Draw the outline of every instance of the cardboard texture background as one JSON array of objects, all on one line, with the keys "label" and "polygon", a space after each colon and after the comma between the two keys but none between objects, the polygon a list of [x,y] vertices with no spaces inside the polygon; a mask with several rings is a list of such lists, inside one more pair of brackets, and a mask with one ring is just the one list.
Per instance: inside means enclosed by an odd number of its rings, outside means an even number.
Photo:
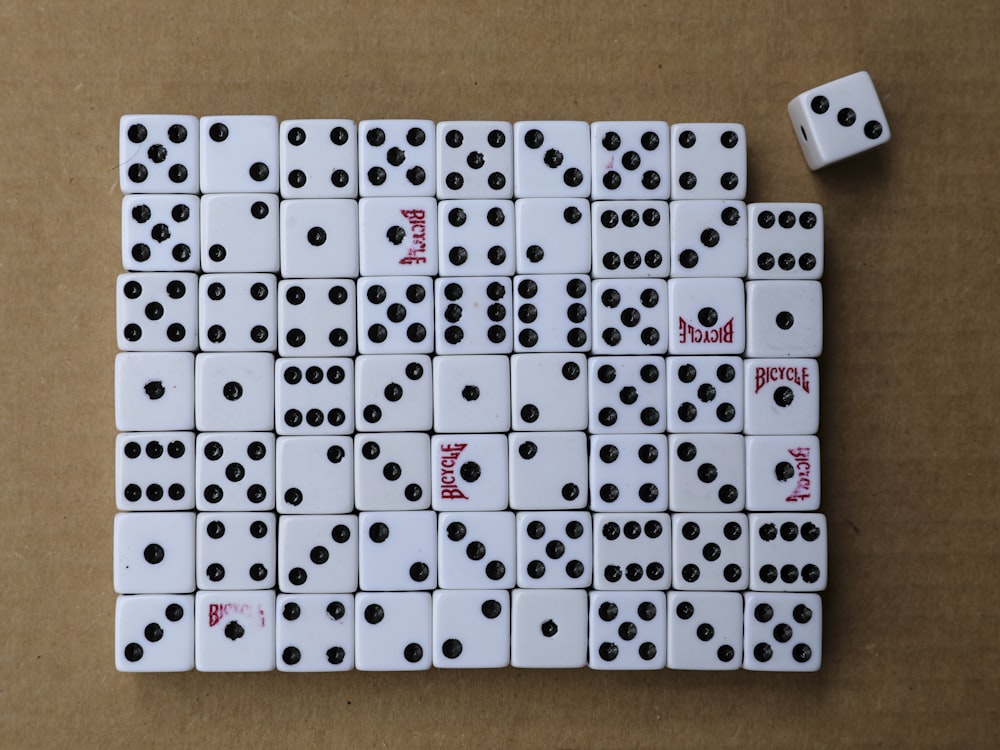
[{"label": "cardboard texture background", "polygon": [[[783,2],[309,3],[28,3],[0,3],[0,295],[3,355],[0,364],[0,577],[0,747],[308,746],[729,747],[877,746],[996,747],[998,742],[998,452],[997,233],[998,5],[988,2]],[[323,675],[120,675],[114,671],[112,589],[114,280],[120,265],[117,118],[127,112],[270,113],[283,117],[369,117],[729,120],[747,125],[751,200],[820,200],[827,220],[826,347],[823,362],[823,492],[832,543],[822,671],[815,675],[498,671]],[[894,135],[888,147],[814,175],[804,164],[785,112],[786,101],[807,88],[863,68],[873,73]]]}]

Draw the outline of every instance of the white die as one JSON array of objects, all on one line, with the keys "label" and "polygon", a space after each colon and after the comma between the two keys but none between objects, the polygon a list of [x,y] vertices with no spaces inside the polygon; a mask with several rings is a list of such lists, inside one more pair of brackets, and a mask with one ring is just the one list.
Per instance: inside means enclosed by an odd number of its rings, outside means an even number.
[{"label": "white die", "polygon": [[711,592],[691,591],[687,592],[668,592],[667,597],[667,666],[671,669],[706,670],[738,670],[742,664],[743,628],[743,596],[737,592]]},{"label": "white die", "polygon": [[276,598],[276,666],[279,671],[304,672],[346,671],[354,668],[354,633],[355,623],[353,594],[279,594]]},{"label": "white die", "polygon": [[745,502],[745,457],[744,436],[736,434],[671,434],[669,438],[669,476],[670,510],[690,512],[729,512],[743,510]]},{"label": "white die", "polygon": [[355,436],[355,450],[354,507],[358,510],[384,510],[388,511],[425,510],[431,506],[431,476],[430,439],[426,433],[384,433],[372,434],[360,433]]},{"label": "white die", "polygon": [[359,671],[409,671],[430,669],[432,662],[432,597],[428,592],[361,592],[355,595],[355,664]]},{"label": "white die", "polygon": [[644,670],[663,669],[666,663],[667,639],[665,595],[661,591],[622,592],[590,591],[589,666],[594,670]]},{"label": "white die", "polygon": [[428,120],[415,120],[398,119],[394,120],[363,120],[358,124],[360,196],[364,197],[373,196],[434,196],[436,181],[435,134],[434,123]]},{"label": "white die", "polygon": [[509,122],[493,121],[446,121],[437,123],[437,195],[441,198],[459,197],[476,199],[499,198],[511,198],[513,194],[513,175],[514,167],[513,128]]},{"label": "white die", "polygon": [[591,123],[592,184],[591,195],[594,200],[611,199],[668,199],[670,189],[669,132],[667,123],[662,121],[606,121]]},{"label": "white die", "polygon": [[362,512],[359,516],[360,534],[359,541],[360,589],[368,591],[434,590],[437,583],[437,526],[436,513],[432,511],[386,511],[382,512]]},{"label": "white die", "polygon": [[242,115],[238,116],[205,116],[200,119],[200,188],[202,193],[277,193],[279,186],[278,120],[275,116],[259,115]]},{"label": "white die", "polygon": [[115,640],[116,668],[122,672],[179,672],[194,669],[194,597],[190,595],[124,595],[117,598],[115,620]]},{"label": "white die", "polygon": [[123,431],[163,431],[190,430],[194,428],[195,394],[195,355],[189,352],[130,352],[117,354],[115,361],[115,419],[117,429]]},{"label": "white die", "polygon": [[672,556],[673,588],[679,590],[731,590],[738,591],[746,588],[748,583],[749,544],[746,515],[742,513],[673,513]]},{"label": "white die", "polygon": [[279,201],[277,195],[244,193],[206,195],[202,198],[201,213],[201,268],[205,273],[266,272],[272,273],[279,271]]},{"label": "white die", "polygon": [[822,353],[823,336],[822,287],[819,281],[808,281],[763,280],[746,282],[747,316],[746,357],[817,357]]},{"label": "white die", "polygon": [[671,577],[670,564],[671,560],[670,551],[671,523],[667,513],[595,513],[593,517],[594,535],[594,588],[600,590],[664,590],[670,587]]},{"label": "white die", "polygon": [[594,278],[644,277],[668,277],[670,270],[669,226],[670,222],[667,201],[604,201],[592,203],[592,274]]},{"label": "white die", "polygon": [[788,105],[788,111],[798,141],[810,169],[815,170],[883,144],[890,140],[891,135],[884,111],[871,78],[867,72],[861,71],[811,89],[794,98]]},{"label": "white die", "polygon": [[667,281],[660,279],[595,279],[592,283],[593,338],[592,353],[615,355],[662,354],[667,352],[669,323],[668,316]]},{"label": "white die", "polygon": [[354,480],[353,439],[349,436],[283,436],[276,440],[276,506],[279,513],[295,514],[350,513],[354,507]]},{"label": "white die", "polygon": [[435,279],[435,352],[440,355],[461,354],[493,354],[510,353],[513,346],[513,300],[511,292],[511,282],[509,278],[474,277],[448,277]]},{"label": "white die", "polygon": [[122,260],[124,269],[132,271],[198,271],[200,267],[200,197],[193,195],[125,195],[122,204]]},{"label": "white die", "polygon": [[508,468],[507,463],[508,443],[506,434],[436,434],[431,439],[431,466],[432,506],[436,511],[464,510],[477,510],[488,511],[506,509],[508,502]]},{"label": "white die", "polygon": [[589,275],[553,275],[515,276],[513,282],[515,292],[516,318],[514,322],[515,343],[514,352],[588,352],[591,347],[591,323],[590,316],[591,296]]},{"label": "white die", "polygon": [[516,201],[516,266],[518,274],[552,274],[589,273],[591,265],[591,249],[590,202],[584,198],[526,198]]},{"label": "white die", "polygon": [[195,194],[199,192],[199,141],[198,118],[190,115],[164,114],[134,114],[122,116],[120,121],[119,180],[122,193],[182,193]]},{"label": "white die", "polygon": [[556,432],[531,432],[509,433],[509,502],[511,508],[522,510],[565,510],[586,508],[587,504],[587,437],[585,433],[574,431]]},{"label": "white die", "polygon": [[506,200],[443,200],[438,202],[438,230],[439,272],[440,276],[481,276],[512,275],[515,268],[515,210],[513,202]]},{"label": "white die", "polygon": [[434,646],[433,663],[436,668],[501,668],[509,665],[511,628],[510,599],[507,591],[481,590],[450,591],[438,590],[433,593],[433,632]]},{"label": "white die", "polygon": [[222,591],[198,591],[195,597],[195,668],[203,672],[246,672],[269,671],[275,669],[275,592],[270,590],[244,591],[240,590]]},{"label": "white die", "polygon": [[286,278],[356,278],[359,273],[359,210],[357,201],[348,199],[281,200],[279,212],[280,263],[282,275]]},{"label": "white die", "polygon": [[670,207],[670,235],[672,276],[677,277],[744,277],[747,272],[747,210],[744,202],[732,200],[687,200],[673,202]]},{"label": "white die", "polygon": [[261,273],[231,274],[202,274],[199,279],[199,340],[202,351],[274,351],[277,346],[277,280],[274,275]]},{"label": "white die", "polygon": [[679,357],[666,357],[667,379],[667,432],[735,433],[742,430],[744,421],[743,362],[738,356]]},{"label": "white die", "polygon": [[198,347],[198,276],[192,273],[125,273],[117,277],[117,336],[119,349],[135,351],[192,351]]},{"label": "white die", "polygon": [[745,130],[742,125],[734,123],[685,123],[670,125],[671,153],[671,196],[673,200],[692,199],[723,199],[744,200],[747,188],[747,151]]},{"label": "white die", "polygon": [[746,439],[747,492],[746,503],[747,511],[804,511],[815,510],[820,506],[821,476],[820,447],[818,438],[814,436],[751,436]]},{"label": "white die", "polygon": [[507,511],[485,512],[459,512],[438,513],[438,586],[443,589],[487,589],[512,588],[515,583],[516,566],[515,515]]},{"label": "white die", "polygon": [[591,189],[590,140],[590,127],[588,123],[575,121],[523,121],[514,123],[514,193],[517,198],[534,197],[588,197]]},{"label": "white die", "polygon": [[358,349],[361,354],[432,353],[434,346],[434,304],[432,279],[422,276],[362,277],[358,282]]},{"label": "white die", "polygon": [[589,372],[589,429],[591,433],[618,433],[633,434],[647,432],[663,432],[666,423],[667,389],[664,385],[665,375],[663,358],[645,356],[617,357],[592,357],[588,360]]},{"label": "white die", "polygon": [[359,229],[360,271],[363,276],[426,276],[438,274],[437,205],[434,198],[422,197],[362,198],[359,203]]},{"label": "white die", "polygon": [[810,672],[819,670],[822,658],[822,601],[817,593],[797,593],[745,592],[744,597],[744,669],[758,671]]},{"label": "white die", "polygon": [[280,165],[280,190],[283,198],[356,198],[358,194],[358,149],[356,124],[352,120],[336,119],[283,120],[280,125],[279,153]]},{"label": "white die", "polygon": [[352,356],[356,353],[357,311],[355,281],[348,279],[298,279],[279,281],[277,318],[278,338],[278,351],[281,356]]},{"label": "white die", "polygon": [[433,400],[431,358],[421,354],[379,354],[358,356],[355,361],[356,404],[355,411],[358,431],[375,432],[429,431],[433,424]]},{"label": "white die", "polygon": [[590,439],[590,508],[594,511],[647,512],[664,511],[668,508],[668,475],[667,436],[662,434],[647,434],[631,435],[615,434],[611,435],[592,435]]},{"label": "white die", "polygon": [[740,278],[683,278],[668,281],[668,307],[671,326],[668,350],[671,354],[742,354],[745,348],[746,329],[745,318],[746,314],[744,284]]},{"label": "white die", "polygon": [[744,432],[748,435],[807,435],[816,433],[819,426],[819,376],[817,360],[809,359],[788,358],[784,359],[748,359],[744,361],[745,371],[744,381],[745,407]]},{"label": "white die", "polygon": [[517,535],[517,585],[521,588],[586,588],[591,585],[593,562],[593,542],[591,513],[585,511],[520,511],[516,515]]},{"label": "white die", "polygon": [[282,592],[309,593],[352,593],[357,589],[359,552],[358,519],[355,514],[342,515],[305,515],[279,517],[277,548],[278,586]]},{"label": "white die", "polygon": [[225,512],[221,513],[199,512],[197,518],[196,551],[198,588],[202,590],[252,590],[272,588],[276,584],[277,517],[272,513],[240,512]]},{"label": "white die", "polygon": [[544,590],[514,589],[511,594],[511,663],[513,667],[530,668],[579,668],[586,665],[588,649],[588,593],[582,589]]},{"label": "white die", "polygon": [[749,517],[750,533],[750,589],[760,591],[823,591],[827,584],[827,564],[828,550],[826,517],[818,513],[750,513]]},{"label": "white die", "polygon": [[354,362],[351,358],[280,358],[276,360],[274,379],[275,386],[274,409],[275,430],[280,434],[344,435],[354,432]]},{"label": "white die", "polygon": [[749,211],[748,230],[748,279],[820,279],[824,269],[824,226],[822,205],[814,203],[752,203],[747,206]]},{"label": "white die", "polygon": [[114,591],[122,594],[145,593],[189,593],[195,590],[195,514],[191,512],[151,512],[147,513],[117,513],[114,522]]},{"label": "white die", "polygon": [[516,354],[510,357],[510,401],[512,416],[512,429],[520,431],[547,431],[586,430],[588,425],[588,385],[586,371],[586,357],[582,354],[553,354]]},{"label": "white die", "polygon": [[433,361],[433,397],[434,431],[440,433],[483,432],[507,432],[511,426],[511,359],[504,355],[469,355],[465,356],[435,357]]},{"label": "white die", "polygon": [[255,511],[272,510],[275,505],[275,438],[273,433],[220,432],[216,433],[199,433],[197,440],[196,465],[196,505],[199,510],[228,511]]},{"label": "white die", "polygon": [[274,403],[275,399],[274,358],[268,353],[223,352],[198,354],[195,361],[195,421],[199,431],[268,431],[274,429]]},{"label": "white die", "polygon": [[116,503],[119,510],[189,510],[194,508],[195,496],[195,435],[190,432],[164,432],[160,433],[118,433],[116,440]]}]

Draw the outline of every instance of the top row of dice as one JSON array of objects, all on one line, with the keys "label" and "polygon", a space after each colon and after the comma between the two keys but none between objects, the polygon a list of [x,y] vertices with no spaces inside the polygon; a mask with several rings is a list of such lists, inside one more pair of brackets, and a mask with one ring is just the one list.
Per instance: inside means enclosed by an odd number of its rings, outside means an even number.
[{"label": "top row of dice", "polygon": [[527,121],[523,122],[461,121],[434,123],[428,120],[369,120],[315,119],[278,122],[274,116],[227,116],[125,115],[120,122],[120,182],[123,193],[187,193],[280,192],[283,198],[345,198],[386,196],[436,196],[440,198],[589,197],[596,199],[745,199],[747,152],[744,126],[732,123],[668,124],[662,121],[581,122],[577,121]]}]

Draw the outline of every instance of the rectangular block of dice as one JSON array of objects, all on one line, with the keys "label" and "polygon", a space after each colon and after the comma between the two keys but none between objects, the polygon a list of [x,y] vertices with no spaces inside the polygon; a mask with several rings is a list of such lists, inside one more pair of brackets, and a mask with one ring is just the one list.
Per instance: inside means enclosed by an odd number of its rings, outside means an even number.
[{"label": "rectangular block of dice", "polygon": [[819,382],[818,363],[812,359],[789,358],[785,359],[748,359],[744,361],[745,370],[744,383],[744,432],[748,435],[807,435],[816,433],[819,426]]},{"label": "rectangular block of dice", "polygon": [[647,434],[631,435],[591,435],[589,480],[590,484],[590,508],[594,511],[643,512],[666,511],[668,501],[667,482],[668,478],[667,437],[661,434]]},{"label": "rectangular block of dice", "polygon": [[509,502],[511,508],[522,510],[565,510],[586,508],[587,502],[587,436],[584,432],[564,431],[560,432],[517,432],[509,434]]},{"label": "rectangular block of dice", "polygon": [[134,114],[123,116],[120,121],[119,183],[123,193],[180,193],[195,194],[199,192],[199,137],[198,118],[190,115],[164,114]]},{"label": "rectangular block of dice", "polygon": [[454,591],[438,590],[433,593],[433,628],[434,646],[433,663],[436,668],[500,668],[510,665],[510,598],[507,591],[485,590],[472,590]]},{"label": "rectangular block of dice", "polygon": [[190,430],[194,428],[195,387],[195,356],[189,352],[128,352],[117,354],[115,361],[115,417],[117,429],[123,431],[165,431]]},{"label": "rectangular block of dice", "polygon": [[502,199],[512,197],[514,164],[513,131],[511,123],[498,121],[446,121],[437,123],[437,194],[439,198]]},{"label": "rectangular block of dice", "polygon": [[355,450],[354,506],[358,510],[384,511],[425,510],[431,506],[431,453],[429,435],[422,433],[411,432],[407,433],[358,433],[355,437]]},{"label": "rectangular block of dice", "polygon": [[354,667],[354,637],[355,619],[353,594],[279,594],[276,598],[276,662],[278,671],[307,672],[347,671]]},{"label": "rectangular block of dice", "polygon": [[158,433],[119,433],[116,439],[116,503],[119,510],[190,510],[194,508],[195,496],[195,438],[193,432],[162,432]]},{"label": "rectangular block of dice", "polygon": [[195,590],[195,514],[188,512],[116,513],[114,524],[114,590],[123,594],[154,593],[189,593]]},{"label": "rectangular block of dice", "polygon": [[248,672],[275,670],[275,592],[270,590],[250,591],[198,591],[195,597],[195,667],[200,672]]},{"label": "rectangular block of dice", "polygon": [[812,593],[745,592],[744,597],[744,669],[759,671],[811,672],[820,669],[822,650],[822,603],[819,595]]},{"label": "rectangular block of dice", "polygon": [[591,195],[595,200],[614,199],[624,200],[667,199],[670,191],[669,132],[667,123],[662,121],[604,121],[591,123],[592,184]]},{"label": "rectangular block of dice", "polygon": [[436,275],[438,267],[437,203],[432,197],[386,197],[382,198],[362,198],[359,203],[359,228],[360,272],[365,276]]},{"label": "rectangular block of dice", "polygon": [[644,277],[666,278],[670,271],[669,216],[667,201],[604,201],[592,203],[592,274],[593,278]]},{"label": "rectangular block of dice", "polygon": [[264,115],[205,116],[200,119],[200,188],[202,193],[278,193],[279,177],[278,121],[276,117]]},{"label": "rectangular block of dice", "polygon": [[675,200],[690,199],[721,199],[744,200],[747,188],[747,151],[745,130],[742,125],[734,123],[683,123],[670,125],[671,198]]},{"label": "rectangular block of dice", "polygon": [[671,258],[670,265],[673,277],[744,277],[747,271],[747,207],[742,201],[730,200],[675,201],[670,207],[670,232]]},{"label": "rectangular block of dice", "polygon": [[747,492],[746,503],[747,511],[803,511],[816,510],[820,504],[821,481],[820,446],[817,436],[751,436],[746,439]]},{"label": "rectangular block of dice", "polygon": [[750,533],[750,589],[761,591],[823,591],[827,584],[827,525],[825,515],[818,513],[750,513],[749,517]]},{"label": "rectangular block of dice", "polygon": [[667,593],[668,622],[667,627],[667,666],[671,669],[712,670],[734,670],[742,667],[743,627],[743,596],[738,592],[685,591]]},{"label": "rectangular block of dice", "polygon": [[320,199],[280,201],[279,217],[280,267],[284,278],[356,278],[359,273],[359,210],[357,201],[348,199]]},{"label": "rectangular block of dice", "polygon": [[143,195],[125,195],[122,204],[122,255],[123,267],[130,271],[198,271],[200,267],[200,198],[195,195]]},{"label": "rectangular block of dice", "polygon": [[552,274],[589,273],[591,261],[590,203],[584,198],[526,198],[516,201],[516,266],[518,274]]},{"label": "rectangular block of dice", "polygon": [[747,308],[747,357],[817,357],[822,353],[823,337],[822,287],[819,281],[758,280],[746,282]]},{"label": "rectangular block of dice", "polygon": [[642,670],[663,669],[666,663],[667,640],[665,594],[659,591],[592,591],[589,595],[590,604],[589,631],[589,667],[600,670]]},{"label": "rectangular block of dice", "polygon": [[438,204],[438,234],[439,275],[444,276],[488,276],[513,275],[515,267],[515,210],[513,202],[508,200],[440,200]]},{"label": "rectangular block of dice", "polygon": [[362,197],[379,196],[434,196],[436,183],[436,151],[434,123],[428,120],[387,119],[383,120],[362,120],[358,126],[359,152],[359,192]]},{"label": "rectangular block of dice", "polygon": [[738,278],[683,278],[668,281],[668,305],[671,328],[668,349],[671,354],[740,354],[744,352],[746,334],[744,282]]},{"label": "rectangular block of dice", "polygon": [[514,193],[516,198],[539,197],[589,197],[591,186],[590,126],[587,122],[569,121],[522,121],[514,123]]},{"label": "rectangular block of dice", "polygon": [[194,669],[194,597],[190,595],[161,594],[119,596],[116,603],[115,627],[116,667],[120,672],[179,672]]},{"label": "rectangular block of dice", "polygon": [[436,510],[501,510],[507,508],[508,498],[507,435],[468,433],[469,434],[436,434],[431,439],[432,506]]},{"label": "rectangular block of dice", "polygon": [[815,170],[889,142],[891,134],[883,108],[871,78],[867,72],[861,71],[811,89],[795,97],[788,105],[788,111],[798,141],[810,169]]},{"label": "rectangular block of dice", "polygon": [[822,277],[824,266],[824,227],[822,205],[815,203],[752,203],[747,206],[749,211],[748,230],[748,279],[818,279]]},{"label": "rectangular block of dice", "polygon": [[358,148],[356,124],[352,120],[336,119],[283,120],[280,125],[279,151],[281,196],[286,199],[299,198],[356,198],[358,194]]}]

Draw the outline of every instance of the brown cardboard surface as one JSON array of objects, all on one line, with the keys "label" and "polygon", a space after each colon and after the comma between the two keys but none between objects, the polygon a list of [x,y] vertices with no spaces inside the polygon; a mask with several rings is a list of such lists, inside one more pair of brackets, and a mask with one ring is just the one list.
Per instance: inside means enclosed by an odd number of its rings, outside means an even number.
[{"label": "brown cardboard surface", "polygon": [[[998,569],[1000,562],[996,425],[1000,420],[996,174],[1000,159],[997,40],[1000,36],[1000,7],[990,2],[506,2],[86,3],[8,0],[0,5],[0,331],[0,579],[0,747],[443,746],[621,747],[998,746]],[[822,672],[815,675],[498,671],[322,675],[124,675],[114,672],[112,568],[114,281],[120,265],[117,117],[126,112],[269,113],[283,117],[367,117],[735,120],[747,125],[751,200],[820,200],[827,220],[826,348],[823,360],[823,494],[832,544]],[[786,101],[807,88],[861,69],[872,72],[894,134],[888,147],[814,175],[806,168],[787,119]]]}]

